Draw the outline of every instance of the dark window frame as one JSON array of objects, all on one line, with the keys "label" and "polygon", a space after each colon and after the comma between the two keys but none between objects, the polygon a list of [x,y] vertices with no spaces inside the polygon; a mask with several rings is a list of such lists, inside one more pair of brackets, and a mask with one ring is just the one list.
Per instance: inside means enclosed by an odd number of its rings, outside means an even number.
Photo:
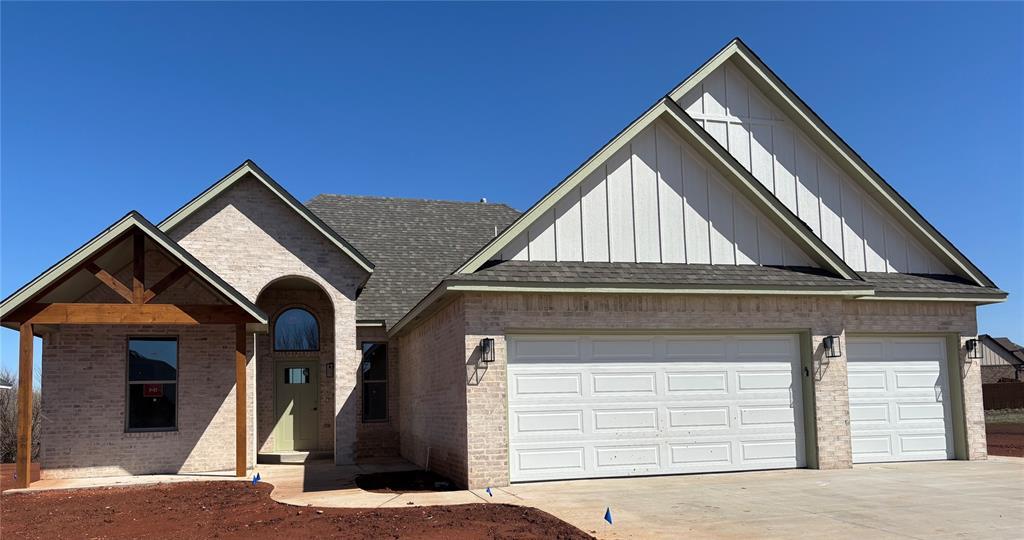
[{"label": "dark window frame", "polygon": [[[384,341],[364,341],[360,342],[361,358],[359,373],[360,393],[361,419],[363,423],[386,423],[390,421],[389,393],[389,357],[388,342]],[[375,345],[383,346],[385,357],[383,366],[384,374],[383,379],[376,379],[366,380],[363,375],[362,365],[365,360],[367,346],[372,346]],[[366,388],[367,384],[382,385],[384,389],[384,413],[382,418],[368,418],[365,403]]]},{"label": "dark window frame", "polygon": [[[322,325],[314,310],[304,305],[297,304],[284,307],[274,316],[270,336],[273,352],[294,353],[313,353],[320,352],[321,348],[322,334],[321,329]],[[316,341],[315,348],[305,349],[287,349],[278,347],[277,332],[277,324],[280,317],[293,310],[297,310],[305,312],[312,318],[316,328]]]},{"label": "dark window frame", "polygon": [[[125,338],[125,398],[124,402],[125,410],[124,428],[126,433],[178,432],[179,426],[179,393],[178,389],[180,378],[180,336],[174,335],[136,335]],[[175,391],[174,396],[174,425],[170,427],[142,428],[131,428],[131,388],[133,384],[137,385],[146,384],[174,384]],[[138,381],[134,384],[131,380],[130,363],[131,341],[173,341],[175,345],[175,380]]]}]

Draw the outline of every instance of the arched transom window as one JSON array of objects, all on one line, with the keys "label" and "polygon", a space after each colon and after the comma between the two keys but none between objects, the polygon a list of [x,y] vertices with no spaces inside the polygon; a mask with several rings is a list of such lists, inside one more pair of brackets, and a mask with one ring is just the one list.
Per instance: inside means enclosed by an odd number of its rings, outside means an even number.
[{"label": "arched transom window", "polygon": [[274,348],[278,351],[314,351],[319,350],[319,330],[317,320],[309,311],[301,308],[291,308],[282,312],[277,318],[274,325]]}]

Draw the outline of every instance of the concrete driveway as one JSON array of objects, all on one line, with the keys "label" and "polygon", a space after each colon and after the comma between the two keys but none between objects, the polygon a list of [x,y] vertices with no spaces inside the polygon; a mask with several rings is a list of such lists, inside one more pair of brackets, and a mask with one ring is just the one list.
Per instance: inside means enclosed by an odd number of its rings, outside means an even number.
[{"label": "concrete driveway", "polygon": [[[797,470],[517,484],[496,490],[490,501],[522,504],[542,509],[600,538],[1015,538],[1024,538],[1024,458],[992,458],[988,461],[970,462],[958,461],[865,465],[838,471]],[[605,508],[610,507],[614,523],[610,525],[603,520]]]},{"label": "concrete driveway", "polygon": [[[530,483],[486,490],[402,493],[372,493],[359,489],[353,480],[360,474],[415,469],[413,464],[401,460],[336,468],[330,461],[317,461],[300,465],[259,465],[263,479],[275,486],[271,498],[283,503],[306,506],[379,508],[479,503],[509,503],[539,508],[600,538],[853,538],[940,538],[1024,539],[1024,458],[992,457],[987,461],[955,461],[866,465],[839,471],[796,470]],[[171,481],[234,480],[232,471],[199,475],[162,475],[38,481],[30,490],[129,485]],[[611,509],[614,524],[603,521],[606,506]]]}]

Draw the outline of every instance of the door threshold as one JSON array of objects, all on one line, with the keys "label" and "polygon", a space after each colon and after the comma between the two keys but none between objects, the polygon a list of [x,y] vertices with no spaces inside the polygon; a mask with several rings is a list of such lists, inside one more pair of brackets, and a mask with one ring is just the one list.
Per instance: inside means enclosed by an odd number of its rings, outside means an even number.
[{"label": "door threshold", "polygon": [[266,464],[301,464],[310,461],[322,459],[328,459],[334,456],[331,451],[327,451],[314,450],[312,451],[288,451],[264,453],[257,454],[257,463]]}]

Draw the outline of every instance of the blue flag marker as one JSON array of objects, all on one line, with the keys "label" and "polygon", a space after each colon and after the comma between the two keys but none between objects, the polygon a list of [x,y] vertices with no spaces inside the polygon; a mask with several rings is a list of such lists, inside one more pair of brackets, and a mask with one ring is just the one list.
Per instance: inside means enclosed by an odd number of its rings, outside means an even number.
[{"label": "blue flag marker", "polygon": [[493,495],[492,491],[490,487],[489,487],[484,491],[491,497],[493,497]]},{"label": "blue flag marker", "polygon": [[261,477],[259,473],[257,472],[254,476],[252,480],[252,483],[254,487],[261,479]]},{"label": "blue flag marker", "polygon": [[610,512],[610,508],[606,508],[606,512],[604,516],[604,520],[608,522],[609,524],[613,524],[613,521],[612,516]]}]

